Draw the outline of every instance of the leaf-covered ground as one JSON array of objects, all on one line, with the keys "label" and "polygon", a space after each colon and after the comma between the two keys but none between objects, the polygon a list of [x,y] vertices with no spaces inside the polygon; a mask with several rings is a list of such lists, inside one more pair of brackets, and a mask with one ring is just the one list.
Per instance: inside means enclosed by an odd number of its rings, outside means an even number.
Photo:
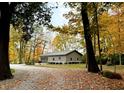
[{"label": "leaf-covered ground", "polygon": [[[15,76],[13,79],[6,80],[2,81],[0,81],[0,89],[11,89],[22,90],[26,89],[37,90],[72,90],[100,90],[119,89],[124,89],[124,80],[109,79],[102,76],[94,73],[90,73],[85,70],[77,69],[63,69],[55,68],[41,67],[37,67],[21,65],[13,65],[12,68],[16,69]],[[123,77],[124,79],[124,75],[122,72],[121,74]]]}]

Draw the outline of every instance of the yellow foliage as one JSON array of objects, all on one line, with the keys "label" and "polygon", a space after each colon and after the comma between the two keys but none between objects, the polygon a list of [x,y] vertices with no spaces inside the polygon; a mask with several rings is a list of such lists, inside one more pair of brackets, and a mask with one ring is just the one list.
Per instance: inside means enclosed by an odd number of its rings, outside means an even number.
[{"label": "yellow foliage", "polygon": [[[99,16],[100,32],[101,39],[104,40],[106,39],[108,44],[109,44],[111,45],[106,47],[108,47],[108,51],[106,52],[111,53],[115,53],[113,52],[120,53],[124,53],[124,28],[123,30],[124,24],[124,14],[119,15],[121,14],[119,14],[110,16],[107,12],[105,12],[100,16]],[[120,8],[122,11],[124,8],[123,4]]]}]

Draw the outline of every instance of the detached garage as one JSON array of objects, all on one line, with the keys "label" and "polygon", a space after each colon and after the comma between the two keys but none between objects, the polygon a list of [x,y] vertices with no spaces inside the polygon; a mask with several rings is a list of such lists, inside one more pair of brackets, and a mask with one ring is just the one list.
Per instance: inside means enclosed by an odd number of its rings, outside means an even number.
[{"label": "detached garage", "polygon": [[54,52],[50,53],[48,53],[41,56],[41,61],[42,63],[46,63],[47,61],[47,63],[60,64],[74,63],[82,63],[82,54],[75,50],[71,51],[70,51],[56,52],[52,53]]}]

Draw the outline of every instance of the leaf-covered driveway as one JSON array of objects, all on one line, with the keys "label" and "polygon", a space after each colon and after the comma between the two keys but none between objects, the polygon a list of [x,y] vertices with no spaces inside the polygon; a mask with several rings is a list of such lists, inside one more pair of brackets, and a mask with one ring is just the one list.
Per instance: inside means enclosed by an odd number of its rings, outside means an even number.
[{"label": "leaf-covered driveway", "polygon": [[14,78],[12,79],[7,80],[3,81],[0,81],[0,89],[7,89],[26,90],[30,89],[31,90],[57,90],[61,89],[62,90],[74,90],[81,90],[98,89],[124,89],[124,81],[122,80],[113,80],[105,78],[97,74],[92,73],[88,73],[87,71],[76,69],[65,69],[55,68],[37,67],[32,66],[18,65],[11,65],[12,68],[16,69],[16,73],[14,74]]}]

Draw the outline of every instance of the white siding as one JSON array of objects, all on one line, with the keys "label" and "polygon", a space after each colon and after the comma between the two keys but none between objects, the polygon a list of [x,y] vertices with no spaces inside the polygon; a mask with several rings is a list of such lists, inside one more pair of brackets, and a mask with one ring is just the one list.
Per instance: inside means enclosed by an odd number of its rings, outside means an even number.
[{"label": "white siding", "polygon": [[48,57],[48,63],[54,62],[55,63],[65,63],[66,61],[66,56],[54,56],[52,57]]},{"label": "white siding", "polygon": [[69,54],[66,56],[66,59],[67,63],[72,62],[82,62],[82,56],[76,52],[73,52]]}]

